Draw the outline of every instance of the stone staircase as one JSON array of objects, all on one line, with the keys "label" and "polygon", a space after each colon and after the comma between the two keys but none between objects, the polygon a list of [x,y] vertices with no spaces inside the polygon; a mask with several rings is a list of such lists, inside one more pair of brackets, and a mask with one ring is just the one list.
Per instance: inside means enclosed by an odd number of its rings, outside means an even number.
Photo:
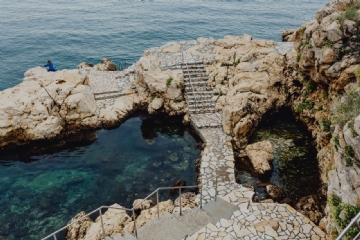
[{"label": "stone staircase", "polygon": [[209,87],[207,82],[208,78],[203,62],[195,62],[193,63],[181,64],[181,68],[183,72],[184,78],[185,90],[190,114],[207,113],[211,113],[215,112],[215,102],[211,99],[214,95],[213,88]]},{"label": "stone staircase", "polygon": [[[198,208],[184,210],[181,217],[177,208],[172,214],[161,215],[160,219],[156,218],[146,224],[138,230],[138,239],[143,240],[210,240],[230,240],[234,239],[253,240],[272,239],[276,240],[284,239],[319,240],[326,239],[324,233],[306,217],[301,214],[287,204],[269,203],[253,203],[251,199],[254,194],[253,190],[232,182],[223,182],[222,186],[228,185],[232,189],[236,188],[228,194],[217,196],[217,202],[213,199],[205,204],[202,210]],[[132,240],[136,238],[130,234],[122,235],[118,234],[111,238],[109,236],[104,240]]]}]

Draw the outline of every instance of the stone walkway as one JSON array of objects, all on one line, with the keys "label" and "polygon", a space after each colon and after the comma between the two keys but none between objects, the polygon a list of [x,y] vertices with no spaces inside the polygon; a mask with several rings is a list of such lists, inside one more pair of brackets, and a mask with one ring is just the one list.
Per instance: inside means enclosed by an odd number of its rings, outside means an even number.
[{"label": "stone walkway", "polygon": [[113,105],[116,98],[123,96],[128,94],[123,90],[133,87],[132,81],[134,80],[134,67],[132,66],[122,71],[98,71],[91,69],[82,69],[89,75],[89,85],[94,94],[96,102],[96,114],[99,114],[100,110],[106,108],[106,106]]}]

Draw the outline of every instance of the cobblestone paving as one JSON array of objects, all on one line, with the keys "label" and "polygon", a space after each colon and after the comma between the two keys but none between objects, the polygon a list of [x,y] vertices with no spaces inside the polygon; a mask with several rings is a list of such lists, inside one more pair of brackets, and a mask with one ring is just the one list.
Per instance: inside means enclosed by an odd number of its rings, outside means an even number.
[{"label": "cobblestone paving", "polygon": [[127,88],[132,87],[132,81],[134,77],[132,67],[123,71],[98,71],[91,69],[83,69],[89,77],[89,85],[91,89],[94,94],[96,102],[96,114],[98,115],[100,112],[100,110],[112,105],[113,105],[116,98],[126,95],[123,91]]}]

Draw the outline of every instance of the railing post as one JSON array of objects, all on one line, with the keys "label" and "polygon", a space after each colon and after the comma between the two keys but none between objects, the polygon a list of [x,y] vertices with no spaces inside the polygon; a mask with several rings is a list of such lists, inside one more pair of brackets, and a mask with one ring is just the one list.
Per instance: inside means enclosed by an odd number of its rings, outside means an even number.
[{"label": "railing post", "polygon": [[134,224],[134,231],[136,239],[138,238],[137,231],[136,223],[135,214],[134,208],[133,207],[132,212]]},{"label": "railing post", "polygon": [[181,198],[182,200],[181,195],[181,187],[179,188],[179,192],[180,206],[180,217],[182,214],[182,202]]},{"label": "railing post", "polygon": [[200,195],[200,209],[202,209],[202,204],[203,206],[202,202],[203,194],[202,195],[202,190],[203,186],[201,184]]},{"label": "railing post", "polygon": [[102,215],[101,211],[101,207],[99,210],[101,222],[103,237],[105,240],[105,236],[106,237],[104,228]]},{"label": "railing post", "polygon": [[217,189],[218,181],[218,177],[216,174],[215,185],[215,201],[217,201]]},{"label": "railing post", "polygon": [[56,235],[56,234],[53,235],[54,239],[55,240],[57,240]]},{"label": "railing post", "polygon": [[160,212],[159,205],[159,191],[157,191],[157,204],[156,202],[157,206],[157,210],[158,220],[159,218],[159,210]]}]

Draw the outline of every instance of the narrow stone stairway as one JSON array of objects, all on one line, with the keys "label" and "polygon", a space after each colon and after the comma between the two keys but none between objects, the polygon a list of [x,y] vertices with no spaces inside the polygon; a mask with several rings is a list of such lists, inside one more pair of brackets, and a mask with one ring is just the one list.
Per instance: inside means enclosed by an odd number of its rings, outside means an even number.
[{"label": "narrow stone stairway", "polygon": [[207,113],[211,113],[215,112],[215,102],[211,99],[214,95],[213,88],[209,87],[207,82],[208,78],[203,62],[195,62],[193,63],[189,63],[181,64],[181,68],[183,72],[184,78],[185,90],[187,98],[189,110],[189,114]]}]

